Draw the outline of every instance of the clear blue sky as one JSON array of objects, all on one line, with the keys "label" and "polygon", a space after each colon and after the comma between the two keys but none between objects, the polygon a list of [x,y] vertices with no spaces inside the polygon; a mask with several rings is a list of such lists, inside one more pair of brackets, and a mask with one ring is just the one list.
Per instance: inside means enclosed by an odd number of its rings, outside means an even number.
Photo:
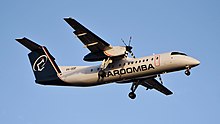
[{"label": "clear blue sky", "polygon": [[[35,1],[25,0],[14,1],[10,0],[2,0],[0,3],[0,55],[1,59],[0,66],[1,81],[0,90],[0,124],[43,124],[47,123],[60,124],[78,123],[105,124],[122,123],[131,124],[138,123],[161,124],[184,124],[191,123],[208,124],[206,123],[216,124],[220,123],[220,87],[219,64],[220,60],[219,56],[220,52],[219,46],[220,40],[220,0],[138,0],[134,1],[122,0],[112,0],[108,1],[98,0],[89,1],[82,0],[50,1],[40,0]],[[164,75],[162,77],[166,86],[175,93],[171,96],[167,96],[155,91],[145,91],[143,87],[138,87],[136,100],[131,100],[126,96],[130,91],[130,84],[122,85],[112,84],[88,88],[64,87],[41,86],[34,83],[34,78],[27,55],[29,51],[15,41],[14,39],[25,36],[35,41],[40,44],[47,46],[59,65],[89,65],[94,63],[89,63],[83,62],[82,58],[88,51],[78,39],[74,38],[71,27],[62,19],[68,16],[73,17],[97,34],[105,40],[113,45],[123,45],[120,39],[128,40],[131,35],[133,38],[132,44],[134,48],[134,53],[138,57],[175,50],[182,51],[200,60],[201,65],[193,69],[191,77],[186,77],[183,71]]]}]

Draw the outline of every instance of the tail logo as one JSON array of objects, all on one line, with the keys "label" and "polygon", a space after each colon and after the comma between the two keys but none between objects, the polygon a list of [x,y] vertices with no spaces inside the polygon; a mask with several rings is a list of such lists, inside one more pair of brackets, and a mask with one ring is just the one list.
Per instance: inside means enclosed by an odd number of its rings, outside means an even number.
[{"label": "tail logo", "polygon": [[46,63],[48,59],[46,55],[41,55],[41,56],[37,58],[33,65],[33,70],[36,71],[42,71],[43,70]]}]

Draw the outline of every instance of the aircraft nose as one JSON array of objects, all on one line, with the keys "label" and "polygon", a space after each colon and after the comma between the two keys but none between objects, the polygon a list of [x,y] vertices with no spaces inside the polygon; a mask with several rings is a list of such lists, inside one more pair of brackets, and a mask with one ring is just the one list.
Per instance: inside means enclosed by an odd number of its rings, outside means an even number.
[{"label": "aircraft nose", "polygon": [[191,57],[190,65],[193,67],[198,66],[200,63],[200,61],[196,59],[192,58]]}]

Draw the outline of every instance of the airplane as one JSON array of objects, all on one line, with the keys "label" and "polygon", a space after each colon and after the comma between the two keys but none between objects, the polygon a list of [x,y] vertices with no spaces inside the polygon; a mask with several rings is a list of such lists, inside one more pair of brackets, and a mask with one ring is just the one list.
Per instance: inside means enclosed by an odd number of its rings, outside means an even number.
[{"label": "airplane", "polygon": [[[186,75],[188,76],[191,74],[190,69],[199,65],[200,61],[182,52],[175,51],[137,58],[134,55],[132,51],[132,46],[130,45],[131,37],[128,45],[122,40],[125,46],[113,46],[108,43],[102,39],[71,17],[63,18],[74,30],[73,34],[74,33],[84,45],[84,47],[89,49],[90,52],[84,56],[83,60],[89,62],[103,61],[99,65],[87,66],[58,66],[55,61],[55,59],[50,53],[46,47],[38,44],[32,41],[25,37],[16,39],[20,43],[31,51],[28,55],[32,68],[34,74],[36,79],[35,82],[42,85],[67,86],[72,86],[85,87],[94,86],[112,83],[117,82],[115,83],[121,84],[132,83],[130,90],[131,90],[128,95],[132,100],[136,98],[135,90],[141,85],[147,89],[154,89],[166,95],[170,95],[174,93],[164,86],[161,78],[161,74],[184,70]],[[131,54],[130,57],[128,56],[129,52]]]}]

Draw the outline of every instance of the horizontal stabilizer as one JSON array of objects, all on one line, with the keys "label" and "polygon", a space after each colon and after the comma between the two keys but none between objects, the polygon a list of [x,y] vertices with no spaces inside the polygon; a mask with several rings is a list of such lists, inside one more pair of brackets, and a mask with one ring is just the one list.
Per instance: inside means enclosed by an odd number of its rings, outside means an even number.
[{"label": "horizontal stabilizer", "polygon": [[27,48],[32,51],[36,51],[37,50],[42,49],[41,46],[28,39],[24,37],[25,38],[20,39],[16,39],[16,41],[17,41],[23,45]]}]

